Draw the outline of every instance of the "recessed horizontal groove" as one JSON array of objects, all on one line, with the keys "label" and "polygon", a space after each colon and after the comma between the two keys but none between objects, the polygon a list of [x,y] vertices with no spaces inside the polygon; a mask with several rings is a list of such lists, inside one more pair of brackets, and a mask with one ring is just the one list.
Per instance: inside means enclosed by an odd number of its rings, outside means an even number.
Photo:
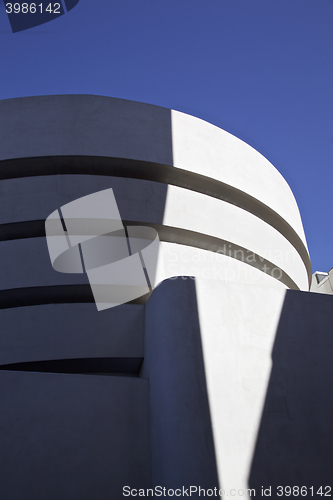
[{"label": "recessed horizontal groove", "polygon": [[[299,289],[295,282],[280,268],[269,261],[250,251],[245,248],[225,240],[200,233],[179,228],[146,222],[130,221],[122,220],[125,226],[143,225],[154,228],[158,232],[160,241],[175,243],[219,253],[241,261],[267,274],[280,281],[292,289]],[[29,221],[14,223],[0,225],[0,241],[26,238],[41,237],[45,237],[45,220]],[[89,303],[94,300],[88,300]]]},{"label": "recessed horizontal groove", "polygon": [[4,241],[20,239],[40,237],[45,237],[45,220],[35,220],[33,221],[28,221],[12,223],[2,224],[0,226],[0,241]]},{"label": "recessed horizontal groove", "polygon": [[129,376],[139,376],[139,372],[142,364],[143,358],[139,357],[126,357],[122,358],[114,357],[109,358],[83,358],[48,360],[13,363],[4,365],[0,365],[0,370],[38,372],[60,373],[75,374],[91,374],[106,375]]},{"label": "recessed horizontal groove", "polygon": [[0,180],[5,179],[36,176],[66,174],[97,175],[142,179],[173,185],[201,193],[227,202],[251,213],[273,227],[285,237],[294,247],[301,257],[307,270],[309,286],[312,278],[312,269],[308,252],[302,240],[288,222],[276,212],[266,205],[247,193],[227,184],[209,177],[191,172],[168,165],[158,163],[129,159],[88,156],[54,156],[48,157],[23,158],[0,161]]},{"label": "recessed horizontal groove", "polygon": [[[46,286],[28,287],[0,290],[0,309],[51,304],[78,303],[95,303],[95,302],[90,285],[59,285],[55,286]],[[145,304],[151,294],[149,293],[132,301],[128,302],[130,304]]]}]

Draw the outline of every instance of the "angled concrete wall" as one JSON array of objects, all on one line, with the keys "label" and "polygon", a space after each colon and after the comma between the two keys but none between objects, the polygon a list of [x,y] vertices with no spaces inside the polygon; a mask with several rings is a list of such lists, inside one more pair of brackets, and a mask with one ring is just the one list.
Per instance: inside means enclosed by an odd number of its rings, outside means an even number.
[{"label": "angled concrete wall", "polygon": [[[150,377],[151,430],[153,471],[153,484],[173,488],[194,486],[209,489],[220,489],[222,498],[250,498],[249,489],[255,490],[255,497],[263,498],[261,487],[272,488],[271,498],[278,498],[278,486],[301,486],[318,491],[321,486],[329,488],[333,461],[332,438],[333,405],[330,389],[333,382],[333,370],[331,361],[333,353],[332,328],[333,297],[306,292],[277,290],[272,288],[185,278],[166,281],[156,289],[146,305],[145,357],[140,376]],[[200,498],[198,491],[193,493],[193,498]]]},{"label": "angled concrete wall", "polygon": [[249,477],[249,484],[259,490],[260,486],[272,487],[272,497],[278,486],[303,486],[307,488],[308,495],[323,496],[331,494],[333,457],[332,441],[333,437],[333,402],[331,389],[333,381],[333,329],[332,325],[333,297],[311,293],[287,291],[272,351],[272,367]]}]

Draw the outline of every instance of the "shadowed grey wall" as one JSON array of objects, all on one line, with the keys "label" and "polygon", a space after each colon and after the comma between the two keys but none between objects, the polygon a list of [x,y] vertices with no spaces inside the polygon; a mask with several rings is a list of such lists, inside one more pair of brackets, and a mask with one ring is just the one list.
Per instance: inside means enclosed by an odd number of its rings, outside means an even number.
[{"label": "shadowed grey wall", "polygon": [[[141,376],[150,378],[151,438],[153,469],[153,486],[162,485],[168,488],[186,488],[192,485],[199,485],[203,488],[218,488],[218,482],[206,384],[197,307],[195,285],[193,280],[179,278],[165,281],[156,289],[146,305],[145,324],[145,358],[141,372]],[[193,498],[198,498],[194,493]]]},{"label": "shadowed grey wall", "polygon": [[[333,378],[333,326],[332,322],[333,306],[333,297],[314,293],[287,291],[276,336],[272,353],[273,366],[269,383],[249,480],[250,485],[258,490],[263,485],[275,487],[282,485],[315,487],[315,494],[320,487],[332,486],[333,456],[333,400],[332,396]],[[323,489],[323,493],[333,493]]]},{"label": "shadowed grey wall", "polygon": [[40,176],[1,180],[0,185],[0,224],[15,222],[45,219],[57,208],[76,199],[104,189],[112,188],[115,196],[120,214],[122,219],[134,221],[149,221],[163,223],[163,219],[167,186],[161,183],[146,180],[94,175],[67,175]]},{"label": "shadowed grey wall", "polygon": [[12,372],[0,371],[1,426],[0,468],[1,472],[0,495],[1,500],[100,500],[121,499],[123,485],[133,483],[146,489],[151,483],[151,466],[149,420],[149,400],[148,381],[136,378],[42,373]]},{"label": "shadowed grey wall", "polygon": [[96,358],[115,357],[124,358],[128,357],[143,358],[144,344],[144,307],[140,305],[132,305],[124,304],[101,314],[97,314],[95,304],[52,304],[40,306],[25,307],[4,309],[0,310],[1,336],[0,365],[55,359]]},{"label": "shadowed grey wall", "polygon": [[10,99],[0,101],[0,115],[6,116],[6,120],[0,120],[1,153],[0,159],[67,155],[108,156],[158,162],[172,165],[171,124],[171,111],[165,108],[137,102],[90,95],[60,95]]}]

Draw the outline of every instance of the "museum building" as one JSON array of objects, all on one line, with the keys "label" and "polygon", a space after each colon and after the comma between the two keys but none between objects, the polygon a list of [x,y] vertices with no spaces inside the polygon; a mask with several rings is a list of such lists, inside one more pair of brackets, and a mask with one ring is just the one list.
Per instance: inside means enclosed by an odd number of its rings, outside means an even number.
[{"label": "museum building", "polygon": [[[0,385],[1,407],[0,424],[1,500],[117,500],[125,497],[123,487],[146,492],[158,486],[173,490],[190,487],[223,490],[222,497],[244,498],[247,488],[254,488],[260,497],[261,486],[295,485],[311,487],[328,486],[333,465],[333,402],[330,389],[333,380],[332,273],[313,273],[300,214],[290,187],[273,165],[257,151],[233,135],[205,121],[183,113],[143,103],[92,95],[56,95],[0,100]],[[45,222],[51,214],[76,201],[105,190],[112,190],[127,239],[131,227],[152,228],[159,237],[157,277],[142,295],[119,305],[98,310],[86,272],[56,272],[50,259]],[[67,239],[66,218],[59,216],[63,234]],[[146,277],[149,270],[142,260]]]}]

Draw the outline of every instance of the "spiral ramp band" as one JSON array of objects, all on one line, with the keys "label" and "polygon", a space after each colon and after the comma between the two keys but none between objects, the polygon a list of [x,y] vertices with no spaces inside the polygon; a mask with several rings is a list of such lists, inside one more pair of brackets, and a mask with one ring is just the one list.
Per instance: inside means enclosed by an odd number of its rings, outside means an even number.
[{"label": "spiral ramp band", "polygon": [[[113,189],[123,220],[158,228],[166,259],[165,278],[181,274],[261,284],[307,290],[311,271],[311,267],[298,208],[288,185],[274,167],[251,147],[224,131],[199,119],[174,111],[129,101],[93,96],[51,96],[7,100],[1,102],[1,163],[0,174],[2,181],[1,211],[2,215],[0,233],[4,234],[9,224],[26,224],[26,228],[69,201],[109,187]],[[7,287],[48,286],[47,277],[49,270],[40,273],[37,262],[31,262],[33,276],[25,281],[23,272]],[[7,239],[6,244],[9,254],[23,252],[27,242]],[[32,243],[45,248],[41,238]],[[25,132],[17,133],[17,122]],[[77,283],[68,280],[62,284]]]}]

